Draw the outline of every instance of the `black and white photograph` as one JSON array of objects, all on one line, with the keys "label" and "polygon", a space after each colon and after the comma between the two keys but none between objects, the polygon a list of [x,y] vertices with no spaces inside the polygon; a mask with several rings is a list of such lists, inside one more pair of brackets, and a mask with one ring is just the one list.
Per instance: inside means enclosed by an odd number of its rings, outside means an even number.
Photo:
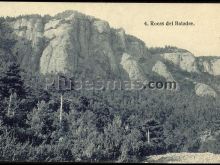
[{"label": "black and white photograph", "polygon": [[0,2],[0,162],[55,162],[106,163],[220,163],[220,13],[220,3],[149,3],[77,2]]}]

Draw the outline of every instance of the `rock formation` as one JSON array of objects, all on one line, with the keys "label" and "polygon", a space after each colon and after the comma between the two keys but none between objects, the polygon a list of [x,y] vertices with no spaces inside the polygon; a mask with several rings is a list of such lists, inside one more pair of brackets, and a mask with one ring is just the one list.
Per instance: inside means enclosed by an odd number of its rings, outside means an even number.
[{"label": "rock formation", "polygon": [[198,73],[199,72],[198,68],[196,64],[196,59],[194,55],[189,52],[176,52],[178,53],[174,52],[176,53],[165,53],[161,55],[165,60],[169,61],[175,65],[179,66],[182,70],[189,72],[194,72]]},{"label": "rock formation", "polygon": [[195,93],[199,96],[207,96],[216,97],[217,95],[214,89],[209,86],[205,84],[199,83],[198,82],[195,86]]},{"label": "rock formation", "polygon": [[[170,81],[178,80],[172,72],[171,64],[179,68],[179,70],[200,75],[207,73],[214,76],[220,76],[220,58],[198,58],[188,51],[181,49],[177,49],[167,52],[161,52],[158,54],[151,54],[144,42],[133,36],[126,34],[124,28],[117,29],[111,28],[108,22],[89,16],[83,14],[76,11],[66,11],[53,16],[44,16],[36,15],[20,16],[16,18],[6,20],[6,24],[10,26],[12,33],[11,37],[17,41],[12,50],[13,54],[18,60],[23,68],[32,72],[38,72],[44,75],[58,72],[75,74],[80,78],[94,78],[111,79],[136,80],[148,80],[150,75],[157,74]],[[196,85],[196,93],[201,96],[206,95],[216,95],[215,91],[205,85]],[[207,82],[200,82],[205,84]]]},{"label": "rock formation", "polygon": [[205,72],[215,76],[219,76],[220,74],[220,58],[213,58],[215,59],[207,60],[201,60],[200,66],[201,64],[203,67],[203,72]]},{"label": "rock formation", "polygon": [[159,61],[158,60],[154,66],[153,65],[152,71],[155,72],[166,79],[168,81],[174,81],[174,79],[170,72],[168,71],[167,67],[163,62]]}]

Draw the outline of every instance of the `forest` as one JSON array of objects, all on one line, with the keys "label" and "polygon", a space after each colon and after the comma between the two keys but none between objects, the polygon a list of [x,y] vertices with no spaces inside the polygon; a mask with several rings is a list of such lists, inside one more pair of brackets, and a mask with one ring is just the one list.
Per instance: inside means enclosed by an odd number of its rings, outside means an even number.
[{"label": "forest", "polygon": [[[196,96],[190,89],[175,92],[167,90],[149,90],[137,91],[115,90],[88,91],[84,90],[56,90],[55,88],[45,89],[45,76],[35,73],[29,73],[20,67],[17,59],[9,56],[11,47],[16,41],[7,38],[4,34],[7,29],[0,24],[1,28],[0,43],[1,55],[0,81],[0,161],[64,161],[87,162],[140,162],[145,159],[150,155],[171,152],[205,152],[220,153],[220,105],[219,98],[205,97]],[[163,48],[151,48],[152,53],[160,51],[164,51]],[[166,47],[165,50],[169,51],[173,47]]]},{"label": "forest", "polygon": [[[169,152],[179,152],[183,151],[192,152],[202,152],[206,151],[219,153],[219,134],[215,133],[219,131],[220,121],[220,116],[219,112],[220,104],[218,99],[208,98],[201,98],[188,91],[175,92],[171,91],[146,90],[140,91],[82,91],[58,91],[51,88],[45,91],[44,84],[36,83],[36,75],[26,76],[15,62],[9,62],[2,70],[0,76],[0,100],[1,98],[0,115],[1,124],[0,137],[1,142],[0,150],[1,160],[30,161],[104,161],[135,162],[140,161],[153,154],[159,154]],[[202,142],[202,137],[208,133],[216,140]]]}]

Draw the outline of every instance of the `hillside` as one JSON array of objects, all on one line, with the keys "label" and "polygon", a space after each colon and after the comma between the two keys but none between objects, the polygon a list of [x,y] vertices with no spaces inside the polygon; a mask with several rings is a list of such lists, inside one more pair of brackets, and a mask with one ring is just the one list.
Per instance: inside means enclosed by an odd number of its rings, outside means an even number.
[{"label": "hillside", "polygon": [[[117,29],[111,28],[108,22],[81,13],[76,11],[69,11],[69,10],[58,14],[53,17],[49,16],[29,15],[12,18],[3,19],[2,23],[12,30],[10,32],[6,32],[5,36],[16,41],[9,54],[17,58],[22,67],[29,72],[33,73],[37,72],[44,75],[49,74],[65,73],[76,75],[78,79],[82,78],[93,79],[99,78],[103,79],[130,80],[134,81],[139,80],[144,80],[151,81],[152,77],[159,76],[164,78],[168,81],[177,81],[181,89],[185,90],[186,84],[191,84],[194,93],[200,96],[210,95],[215,97],[219,94],[220,61],[220,57],[195,57],[189,50],[185,50],[181,48],[172,47],[158,48],[149,48],[144,42],[137,38],[126,33],[123,28]],[[197,84],[202,84],[201,88],[198,92]],[[171,73],[174,67],[176,68],[175,73]]]},{"label": "hillside", "polygon": [[[191,158],[191,154],[186,154],[182,152],[211,154],[205,152],[220,154],[220,74],[219,57],[196,57],[188,50],[174,46],[156,47],[148,47],[143,41],[126,33],[122,28],[118,29],[111,28],[108,22],[74,11],[65,11],[54,16],[27,15],[14,17],[0,18],[0,136],[0,161],[50,161],[59,162],[63,161],[82,162],[140,162],[148,157],[154,161],[169,161],[170,155],[179,158],[178,153],[185,159]],[[138,81],[145,84],[142,89],[126,88],[92,88],[79,85],[75,80],[85,83],[89,80],[107,80],[111,80],[120,80],[133,83]],[[175,90],[167,90],[167,88],[147,88],[147,83],[152,82],[161,83],[177,82]],[[169,158],[161,156],[152,156],[166,153],[176,153],[165,155]]]}]

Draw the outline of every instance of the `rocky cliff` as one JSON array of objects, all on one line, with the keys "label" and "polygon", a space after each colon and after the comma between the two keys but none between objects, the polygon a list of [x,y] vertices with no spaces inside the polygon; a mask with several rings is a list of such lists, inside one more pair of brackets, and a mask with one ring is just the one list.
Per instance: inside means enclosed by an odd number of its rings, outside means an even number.
[{"label": "rocky cliff", "polygon": [[[169,64],[179,68],[180,71],[201,75],[205,73],[215,77],[220,75],[220,58],[198,58],[188,51],[180,51],[176,49],[170,52],[161,52],[158,54],[151,54],[148,48],[143,41],[133,36],[126,34],[124,30],[111,28],[108,22],[89,16],[83,14],[76,11],[66,11],[53,16],[42,16],[36,15],[22,16],[4,21],[12,30],[12,38],[16,39],[16,43],[12,50],[22,67],[29,71],[35,72],[39,72],[44,75],[50,73],[69,73],[76,74],[80,77],[93,78],[114,79],[147,80],[149,74],[162,76],[167,80],[172,81],[176,80],[178,83],[178,78],[175,78],[170,71],[172,68]],[[199,95],[203,96],[200,91]]]},{"label": "rocky cliff", "polygon": [[20,59],[21,65],[43,74],[60,72],[65,73],[69,72],[73,73],[77,72],[81,75],[93,77],[112,78],[112,77],[123,78],[128,77],[128,74],[120,63],[124,53],[126,53],[133,57],[139,57],[144,56],[146,48],[144,42],[132,36],[126,35],[124,29],[116,29],[110,28],[108,22],[100,20],[90,16],[85,15],[75,11],[67,11],[50,18],[46,21],[41,17],[22,17],[18,18],[14,21],[9,22],[10,27],[14,30],[14,35],[18,41],[13,51]]}]

